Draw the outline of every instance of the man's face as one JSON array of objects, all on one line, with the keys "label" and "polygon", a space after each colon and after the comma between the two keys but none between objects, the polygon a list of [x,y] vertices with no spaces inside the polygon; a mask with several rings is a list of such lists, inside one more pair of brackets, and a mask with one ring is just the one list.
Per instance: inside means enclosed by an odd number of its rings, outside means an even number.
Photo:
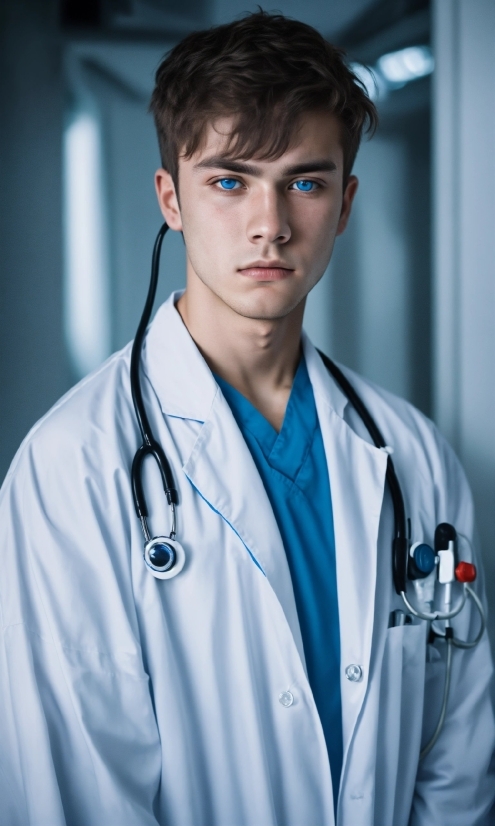
[{"label": "man's face", "polygon": [[231,123],[228,118],[209,125],[204,144],[190,159],[179,158],[179,202],[176,197],[170,176],[162,170],[157,173],[156,182],[159,201],[170,228],[183,231],[187,251],[188,289],[193,289],[197,278],[222,302],[243,317],[270,320],[284,317],[300,304],[324,273],[331,255],[335,238],[345,228],[358,181],[351,176],[343,193],[343,153],[338,120],[327,113],[316,112],[305,115],[293,143],[281,157],[275,160],[227,159],[224,154]]}]

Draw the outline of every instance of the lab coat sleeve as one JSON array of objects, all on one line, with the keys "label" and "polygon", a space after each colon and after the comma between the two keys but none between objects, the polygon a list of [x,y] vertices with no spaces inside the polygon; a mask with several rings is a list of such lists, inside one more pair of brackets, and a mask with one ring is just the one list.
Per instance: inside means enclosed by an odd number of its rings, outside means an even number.
[{"label": "lab coat sleeve", "polygon": [[[484,826],[495,823],[495,814],[492,808],[495,792],[495,781],[493,759],[495,740],[494,717],[489,688],[493,678],[493,667],[488,637],[486,632],[476,648],[468,650],[453,648],[452,678],[445,723],[437,742],[428,755],[419,763],[410,826]],[[462,469],[454,453],[439,436],[445,478],[437,486],[437,511],[441,521],[448,521],[473,542],[474,526],[472,497]],[[428,645],[426,669],[423,746],[428,742],[438,720],[444,686],[446,646],[438,643],[434,646]],[[467,607],[453,622],[456,637],[473,640],[479,629],[479,615],[471,600],[467,600]],[[474,589],[486,605],[479,554],[473,552],[479,575]]]},{"label": "lab coat sleeve", "polygon": [[[130,647],[132,621],[114,583],[119,577],[124,591],[131,591],[125,580],[125,525],[118,515],[118,504],[98,488],[97,469],[87,451],[57,432],[56,422],[24,442],[0,493],[0,606],[2,630],[0,649],[0,825],[5,826],[124,826],[156,826],[152,800],[159,787],[160,752],[147,676],[140,660],[139,642]],[[120,651],[111,634],[97,636],[97,628],[121,625]],[[108,534],[100,512],[106,510],[113,523],[114,541]],[[98,610],[107,611],[108,623],[98,622]],[[98,433],[93,440],[98,453]]]}]

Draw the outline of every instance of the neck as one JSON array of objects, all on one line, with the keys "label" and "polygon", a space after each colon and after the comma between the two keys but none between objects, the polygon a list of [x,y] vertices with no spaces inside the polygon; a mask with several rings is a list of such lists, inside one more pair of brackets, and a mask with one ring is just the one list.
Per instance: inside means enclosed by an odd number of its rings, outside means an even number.
[{"label": "neck", "polygon": [[177,308],[189,332],[211,369],[247,397],[277,430],[281,428],[300,354],[302,321],[304,309],[304,301],[283,318],[271,319],[255,319],[246,317],[236,312],[219,298],[196,276],[193,282],[189,277],[187,289],[177,304]]}]

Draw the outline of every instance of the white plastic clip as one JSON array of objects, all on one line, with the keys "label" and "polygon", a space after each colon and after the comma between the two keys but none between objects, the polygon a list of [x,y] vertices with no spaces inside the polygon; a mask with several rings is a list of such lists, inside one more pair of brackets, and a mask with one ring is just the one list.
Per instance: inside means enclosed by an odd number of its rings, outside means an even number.
[{"label": "white plastic clip", "polygon": [[450,540],[448,549],[438,551],[439,563],[438,581],[442,584],[451,583],[455,581],[455,569],[454,543]]}]

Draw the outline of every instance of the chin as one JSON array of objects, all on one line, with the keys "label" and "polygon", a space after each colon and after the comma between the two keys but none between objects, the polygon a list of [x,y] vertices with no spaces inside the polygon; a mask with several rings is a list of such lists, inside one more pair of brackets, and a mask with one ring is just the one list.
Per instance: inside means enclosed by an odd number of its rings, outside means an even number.
[{"label": "chin", "polygon": [[290,314],[300,303],[305,296],[285,296],[264,294],[266,295],[234,296],[228,297],[225,301],[235,313],[246,318],[269,321],[283,318]]}]

